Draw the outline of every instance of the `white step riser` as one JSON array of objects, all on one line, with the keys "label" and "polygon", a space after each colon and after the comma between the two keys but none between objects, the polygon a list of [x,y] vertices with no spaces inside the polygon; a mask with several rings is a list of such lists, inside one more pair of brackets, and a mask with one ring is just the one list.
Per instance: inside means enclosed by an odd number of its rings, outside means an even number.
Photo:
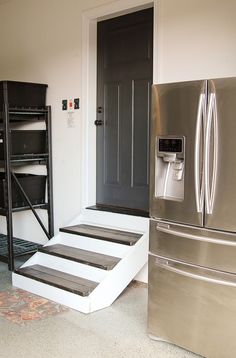
[{"label": "white step riser", "polygon": [[58,257],[52,255],[48,255],[43,253],[38,253],[38,264],[45,266],[49,268],[64,272],[75,276],[80,277],[97,282],[101,282],[107,275],[108,271],[97,268],[89,265],[78,263],[74,261],[69,260]]},{"label": "white step riser", "polygon": [[107,227],[107,228],[125,230],[123,231],[138,232],[143,233],[147,231],[149,224],[149,219],[147,218],[121,214],[105,212],[94,210],[85,209],[82,213],[80,220],[81,223]]},{"label": "white step riser", "polygon": [[114,301],[135,276],[147,262],[148,258],[148,238],[145,234],[138,242],[130,253],[112,270],[111,274],[106,277],[95,289],[90,295],[91,303],[91,312],[111,305]]},{"label": "white step riser", "polygon": [[89,297],[84,297],[76,295],[67,291],[42,283],[17,274],[13,273],[12,278],[13,282],[13,286],[23,289],[30,292],[48,299],[66,306],[84,313],[90,313],[90,301]]},{"label": "white step riser", "polygon": [[91,238],[83,236],[75,235],[61,232],[60,241],[60,243],[69,246],[76,248],[90,251],[103,254],[106,255],[113,256],[121,258],[125,256],[128,252],[130,248],[130,246],[119,244],[101,240]]}]

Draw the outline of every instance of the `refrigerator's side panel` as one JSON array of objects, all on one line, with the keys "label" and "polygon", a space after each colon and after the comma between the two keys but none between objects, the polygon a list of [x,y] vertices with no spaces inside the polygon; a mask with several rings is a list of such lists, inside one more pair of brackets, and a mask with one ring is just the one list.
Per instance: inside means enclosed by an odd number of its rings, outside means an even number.
[{"label": "refrigerator's side panel", "polygon": [[208,123],[206,133],[206,164],[206,176],[205,180],[206,192],[206,207],[205,226],[214,229],[236,232],[236,165],[236,78],[226,78],[224,79],[209,80],[208,85],[209,91],[208,119]]},{"label": "refrigerator's side panel", "polygon": [[153,86],[152,101],[151,154],[151,159],[150,166],[151,170],[150,177],[150,214],[152,217],[165,219],[177,222],[201,226],[203,223],[203,215],[201,211],[203,210],[202,176],[203,170],[203,157],[202,153],[203,141],[203,132],[205,116],[205,103],[206,81],[192,81],[188,82],[167,84]]},{"label": "refrigerator's side panel", "polygon": [[236,304],[235,300],[236,290],[236,284],[235,275],[232,275],[219,272],[164,259],[149,255],[149,287],[148,310],[148,333],[153,338],[162,339],[178,345],[209,358],[225,358],[234,357],[236,350],[235,330],[236,312]]}]

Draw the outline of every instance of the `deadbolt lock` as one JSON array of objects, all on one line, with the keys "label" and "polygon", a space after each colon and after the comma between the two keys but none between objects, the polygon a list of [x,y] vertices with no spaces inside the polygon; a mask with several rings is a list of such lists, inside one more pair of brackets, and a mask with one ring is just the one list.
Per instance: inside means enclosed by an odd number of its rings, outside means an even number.
[{"label": "deadbolt lock", "polygon": [[101,126],[103,123],[103,121],[98,119],[94,121],[94,124],[97,126]]}]

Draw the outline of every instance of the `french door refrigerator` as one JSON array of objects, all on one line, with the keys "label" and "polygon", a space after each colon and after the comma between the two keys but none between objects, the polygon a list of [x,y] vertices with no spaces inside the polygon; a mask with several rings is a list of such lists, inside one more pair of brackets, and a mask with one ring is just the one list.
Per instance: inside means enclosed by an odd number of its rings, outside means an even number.
[{"label": "french door refrigerator", "polygon": [[148,321],[148,332],[151,337],[168,341],[206,357],[217,358],[232,357],[236,356],[236,78],[219,79],[157,85],[153,85],[152,102],[152,113],[151,164],[150,185],[151,189],[150,212],[151,216],[150,225],[149,275]]}]

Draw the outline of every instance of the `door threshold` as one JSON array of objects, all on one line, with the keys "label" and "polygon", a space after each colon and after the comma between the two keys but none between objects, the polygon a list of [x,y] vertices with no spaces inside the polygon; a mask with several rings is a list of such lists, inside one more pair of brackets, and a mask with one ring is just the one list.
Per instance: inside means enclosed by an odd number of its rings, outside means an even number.
[{"label": "door threshold", "polygon": [[127,208],[111,206],[101,205],[96,205],[92,206],[86,207],[86,209],[102,211],[106,212],[110,212],[122,214],[136,216],[145,217],[149,217],[149,212],[143,210],[137,209]]}]

